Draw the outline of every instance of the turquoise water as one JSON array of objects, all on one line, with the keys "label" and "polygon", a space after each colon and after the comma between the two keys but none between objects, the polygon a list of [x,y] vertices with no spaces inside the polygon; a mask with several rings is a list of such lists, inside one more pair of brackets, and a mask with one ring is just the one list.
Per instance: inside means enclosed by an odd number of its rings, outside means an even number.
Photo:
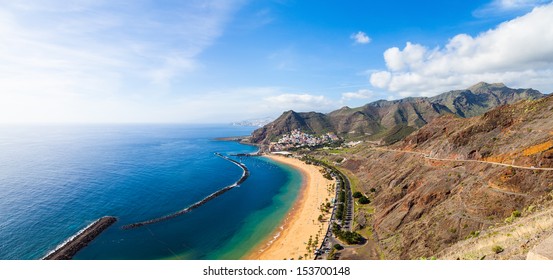
[{"label": "turquoise water", "polygon": [[229,191],[191,212],[163,222],[129,230],[120,229],[123,225],[159,217],[182,209],[223,187],[230,185],[240,178],[242,170],[234,164],[214,155],[214,151],[226,154],[254,152],[255,147],[232,142],[216,141],[215,137],[246,135],[254,128],[221,126],[144,125],[82,126],[1,126],[0,132],[0,259],[38,259],[94,220],[107,215],[116,216],[119,220],[75,256],[76,259],[239,259],[270,236],[282,220],[297,196],[301,181],[301,173],[262,157],[233,158],[241,161],[249,168],[251,175],[242,185]]}]

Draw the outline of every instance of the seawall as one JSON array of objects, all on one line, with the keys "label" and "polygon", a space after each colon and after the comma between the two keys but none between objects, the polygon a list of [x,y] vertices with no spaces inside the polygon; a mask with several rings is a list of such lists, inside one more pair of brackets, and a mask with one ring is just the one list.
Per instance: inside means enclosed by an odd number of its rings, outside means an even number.
[{"label": "seawall", "polygon": [[59,246],[44,257],[43,256],[43,260],[68,260],[72,259],[75,254],[80,250],[85,247],[105,230],[110,226],[117,221],[117,218],[109,216],[107,216],[99,219],[92,223],[64,242]]},{"label": "seawall", "polygon": [[123,226],[122,229],[130,229],[139,227],[171,219],[180,215],[185,214],[203,205],[209,201],[217,197],[234,188],[242,183],[249,177],[250,173],[247,167],[243,164],[219,153],[214,154],[233,163],[239,166],[243,171],[241,178],[233,184],[223,188],[209,195],[203,199],[195,203],[188,207],[174,213],[164,216],[157,218],[152,219]]}]

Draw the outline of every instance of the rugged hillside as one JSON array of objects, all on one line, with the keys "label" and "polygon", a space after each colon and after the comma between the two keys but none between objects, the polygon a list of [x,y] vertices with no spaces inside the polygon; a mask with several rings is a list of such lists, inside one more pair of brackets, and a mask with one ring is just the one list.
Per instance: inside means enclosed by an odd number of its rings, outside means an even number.
[{"label": "rugged hillside", "polygon": [[486,113],[476,120],[472,121],[451,117],[445,117],[437,119],[430,125],[421,129],[416,133],[408,137],[398,146],[402,149],[413,149],[426,152],[436,157],[445,157],[461,159],[472,159],[505,163],[519,165],[540,167],[553,165],[553,104],[553,95],[542,99],[534,101],[525,101],[509,106],[502,106]]},{"label": "rugged hillside", "polygon": [[296,129],[313,134],[319,134],[334,131],[330,122],[325,114],[313,112],[303,113],[299,113],[292,111],[287,111],[274,121],[261,128],[254,131],[252,135],[251,141],[255,143],[264,143],[276,140],[276,137]]},{"label": "rugged hillside", "polygon": [[[372,147],[365,143],[349,151],[335,152],[318,151],[319,156],[341,163],[340,167],[356,176],[355,188],[369,196],[372,201],[369,208],[356,212],[357,228],[370,228],[384,258],[393,259],[410,259],[435,256],[459,241],[469,238],[490,227],[502,225],[517,211],[524,213],[531,206],[535,207],[547,198],[553,189],[553,172],[536,168],[553,168],[553,95],[542,99],[501,106],[480,116],[466,119],[452,115],[439,117],[405,139],[391,146]],[[506,163],[516,165],[512,167],[496,165],[484,161]],[[370,248],[357,248],[359,255]]]},{"label": "rugged hillside", "polygon": [[382,140],[386,143],[392,143],[402,139],[409,134],[425,125],[437,117],[448,114],[452,114],[462,117],[470,117],[478,115],[498,106],[513,103],[521,100],[542,98],[544,94],[532,89],[511,89],[502,84],[494,84],[480,83],[465,90],[450,91],[431,98],[422,97],[418,98],[409,98],[393,101],[380,100],[357,108],[344,107],[338,110],[325,114],[312,112],[308,113],[298,113],[291,111],[285,112],[275,121],[255,131],[252,135],[252,141],[256,143],[267,143],[279,136],[292,130],[298,128],[310,133],[319,134],[327,132],[334,132],[340,136],[348,139],[367,138],[374,140]]}]

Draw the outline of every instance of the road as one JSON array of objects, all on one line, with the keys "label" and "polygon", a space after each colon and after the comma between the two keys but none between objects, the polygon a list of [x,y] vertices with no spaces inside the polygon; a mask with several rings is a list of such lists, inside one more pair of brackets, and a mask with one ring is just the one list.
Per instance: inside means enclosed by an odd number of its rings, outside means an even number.
[{"label": "road", "polygon": [[[328,228],[322,243],[318,250],[322,252],[326,248],[330,249],[335,244],[341,243],[333,235],[332,230],[332,226],[334,222],[339,223],[339,218],[335,216],[335,211],[338,204],[338,193],[345,189],[346,194],[347,208],[343,211],[345,211],[345,218],[343,222],[342,230],[351,231],[353,215],[354,211],[353,198],[351,188],[351,184],[348,177],[341,172],[336,169],[335,170],[337,174],[335,174],[336,182],[336,188],[335,201],[330,218]],[[315,260],[326,259],[329,253],[323,253],[315,256]]]},{"label": "road", "polygon": [[519,169],[532,170],[549,171],[553,171],[553,168],[530,167],[503,163],[493,162],[489,161],[475,160],[452,159],[431,157],[429,154],[421,153],[423,152],[406,151],[390,149],[378,148],[371,148],[371,149],[380,151],[384,151],[402,153],[406,153],[420,155],[427,159],[432,160],[442,161],[457,162],[469,162],[473,163],[475,162],[479,163],[495,165],[515,168]]}]

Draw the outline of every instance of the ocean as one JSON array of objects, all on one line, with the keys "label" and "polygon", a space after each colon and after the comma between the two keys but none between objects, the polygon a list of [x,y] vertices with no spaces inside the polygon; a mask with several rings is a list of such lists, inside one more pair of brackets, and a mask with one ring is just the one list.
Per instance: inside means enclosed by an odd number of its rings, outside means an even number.
[{"label": "ocean", "polygon": [[62,242],[102,216],[116,216],[118,221],[77,254],[74,259],[239,259],[270,237],[288,212],[298,194],[301,183],[301,174],[296,170],[262,157],[231,157],[247,165],[251,176],[240,185],[186,214],[161,222],[137,228],[124,230],[122,226],[167,215],[185,208],[218,190],[236,182],[243,173],[237,165],[213,154],[217,152],[225,155],[254,152],[258,148],[233,142],[217,141],[216,137],[249,135],[255,128],[218,125],[58,125],[28,126],[0,125],[0,259],[40,259]]}]

